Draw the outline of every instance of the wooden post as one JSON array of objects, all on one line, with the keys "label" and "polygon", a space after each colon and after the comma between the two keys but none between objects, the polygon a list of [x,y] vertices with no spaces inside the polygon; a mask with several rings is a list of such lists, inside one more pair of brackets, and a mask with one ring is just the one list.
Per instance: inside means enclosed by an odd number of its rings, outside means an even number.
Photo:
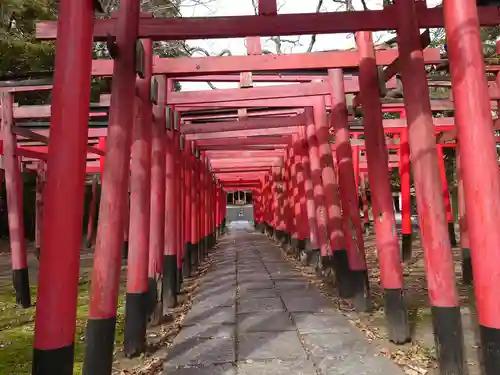
[{"label": "wooden post", "polygon": [[[94,21],[92,1],[75,2],[70,0],[63,0],[59,2],[58,21],[58,33],[55,62],[50,131],[50,142],[48,151],[47,180],[44,196],[44,214],[42,226],[42,240],[38,281],[32,375],[72,375],[73,371],[80,256],[82,237],[87,142],[88,138],[88,115],[90,100],[93,25]],[[95,371],[92,375],[101,375]]]},{"label": "wooden post", "polygon": [[13,93],[2,92],[0,95],[1,117],[1,127],[3,138],[4,163],[7,201],[9,233],[13,278],[13,282],[16,298],[16,303],[23,308],[29,308],[31,303],[26,242],[24,228],[23,208],[22,185],[23,183],[20,168],[20,161],[16,153],[17,144],[16,135],[12,133],[13,121]]},{"label": "wooden post", "polygon": [[[117,304],[121,267],[120,254],[124,241],[123,235],[125,231],[128,194],[132,129],[136,108],[135,87],[136,80],[135,63],[135,45],[138,33],[140,2],[136,0],[122,0],[116,24],[116,42],[119,52],[114,64],[114,68],[111,92],[110,119],[108,126],[106,160],[102,188],[91,288],[91,296],[86,334],[86,343],[83,375],[109,375],[112,370]],[[75,15],[71,20],[77,19],[81,16]],[[84,111],[88,112],[88,104]]]},{"label": "wooden post", "polygon": [[[368,311],[371,307],[371,302],[362,227],[359,211],[359,201],[357,189],[355,169],[349,135],[349,131],[342,70],[332,68],[329,72],[329,82],[331,86],[330,100],[332,109],[331,118],[335,136],[335,147],[338,170],[342,207],[344,211],[344,221],[346,225],[346,236],[348,240],[348,269],[347,277],[345,282],[349,284],[348,291],[352,295],[355,308],[359,311]],[[356,164],[359,169],[359,155],[356,159]]]},{"label": "wooden post", "polygon": [[365,128],[365,136],[371,195],[382,286],[384,288],[385,312],[388,324],[389,339],[398,344],[406,343],[410,338],[410,331],[403,290],[403,278],[399,242],[395,228],[394,210],[389,179],[387,171],[388,157],[384,136],[378,79],[371,32],[357,32],[356,38],[360,60],[360,72],[359,79],[364,118],[364,122],[371,125]]},{"label": "wooden post", "polygon": [[477,305],[481,341],[480,345],[483,356],[484,375],[496,375],[500,366],[500,298],[498,291],[500,280],[498,265],[500,261],[500,232],[498,228],[498,212],[500,212],[500,172],[498,168],[498,159],[493,130],[493,123],[490,107],[488,89],[484,67],[483,46],[481,41],[477,7],[475,0],[445,0],[443,12],[447,38],[455,113],[455,118],[461,157],[460,164],[463,183],[473,270],[475,294]]}]

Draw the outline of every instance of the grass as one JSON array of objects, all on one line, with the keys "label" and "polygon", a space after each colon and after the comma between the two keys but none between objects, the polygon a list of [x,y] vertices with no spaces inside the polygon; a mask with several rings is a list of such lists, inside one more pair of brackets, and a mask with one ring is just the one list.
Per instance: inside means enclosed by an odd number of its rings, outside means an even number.
[{"label": "grass", "polygon": [[[31,370],[34,330],[35,308],[21,309],[15,305],[14,292],[11,285],[0,285],[0,375],[26,375],[31,374]],[[78,288],[79,292],[78,298],[75,343],[75,361],[74,374],[82,374],[84,351],[84,332],[88,314],[89,290],[89,275],[85,274],[80,279]],[[124,293],[119,293],[117,322],[115,342],[117,347],[121,347],[123,343],[124,309]],[[36,301],[36,289],[33,285],[31,289],[32,301]]]}]

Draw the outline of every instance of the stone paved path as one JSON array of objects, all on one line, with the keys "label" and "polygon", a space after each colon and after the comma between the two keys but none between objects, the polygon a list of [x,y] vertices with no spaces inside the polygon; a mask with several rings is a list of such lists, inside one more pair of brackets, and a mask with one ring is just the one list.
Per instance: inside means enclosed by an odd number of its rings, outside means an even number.
[{"label": "stone paved path", "polygon": [[327,300],[292,268],[265,236],[240,226],[239,228],[232,228],[215,253],[212,269],[202,278],[201,287],[179,333],[170,349],[164,367],[166,375],[367,375],[403,375],[402,371],[390,360],[379,355],[358,329],[352,326],[343,315],[335,311]]}]

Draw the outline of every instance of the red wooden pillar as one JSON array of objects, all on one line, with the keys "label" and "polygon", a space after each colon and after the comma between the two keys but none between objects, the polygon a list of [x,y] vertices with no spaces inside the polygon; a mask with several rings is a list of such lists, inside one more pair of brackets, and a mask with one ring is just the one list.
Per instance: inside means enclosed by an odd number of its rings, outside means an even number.
[{"label": "red wooden pillar", "polygon": [[[158,93],[157,104],[152,108],[153,112],[152,137],[151,148],[151,179],[150,212],[149,254],[148,277],[148,298],[151,303],[149,314],[151,324],[158,324],[164,314],[163,305],[162,286],[166,278],[164,271],[165,223],[166,177],[166,156],[165,152],[166,146],[165,121],[165,106],[167,90],[164,78],[156,77],[158,84]],[[174,272],[176,267],[174,262]]]},{"label": "red wooden pillar", "polygon": [[215,200],[215,231],[216,239],[219,239],[221,233],[220,232],[220,228],[219,224],[220,220],[220,194],[219,185],[216,178],[214,178],[214,182],[215,186],[214,188]]},{"label": "red wooden pillar", "polygon": [[[119,53],[114,63],[114,68],[111,93],[110,118],[108,127],[106,159],[103,181],[91,288],[91,296],[86,334],[86,346],[83,375],[109,375],[112,369],[117,302],[121,269],[120,251],[124,241],[123,236],[126,222],[125,217],[128,198],[127,193],[129,177],[132,128],[136,107],[135,100],[135,84],[136,78],[134,53],[138,30],[140,4],[139,0],[123,0],[120,5],[120,10],[116,23],[116,41]],[[71,17],[69,28],[74,29],[75,19],[81,19],[81,12]],[[88,113],[88,103],[80,111]],[[73,49],[76,38],[72,37],[70,42]],[[85,74],[90,76],[90,65]],[[66,86],[63,95],[67,95],[68,91]],[[81,95],[73,100],[81,101]],[[74,121],[65,121],[66,125]],[[57,200],[63,195],[59,194]]]},{"label": "red wooden pillar", "polygon": [[321,263],[324,258],[331,256],[331,250],[327,214],[328,216],[325,193],[322,181],[322,171],[318,144],[318,140],[316,134],[315,119],[309,109],[307,112],[308,116],[306,128],[307,143],[308,149],[310,175],[313,186],[313,191],[316,211],[315,214],[318,230],[318,243],[319,247],[317,251],[313,250],[312,256],[313,256],[312,262],[319,268],[323,267]]},{"label": "red wooden pillar", "polygon": [[307,210],[307,203],[305,187],[305,176],[306,176],[303,163],[303,157],[304,151],[303,142],[297,133],[292,136],[294,155],[292,173],[294,202],[295,200],[294,213],[297,230],[297,245],[299,256],[301,251],[305,250],[306,242],[310,241],[310,234]]},{"label": "red wooden pillar", "polygon": [[[37,163],[36,190],[36,202],[35,235],[35,254],[38,259],[40,258],[40,251],[42,230],[43,208],[43,191],[45,187],[46,179],[46,166],[44,161],[40,161]],[[90,226],[90,220],[91,216],[89,212],[89,225],[87,231],[87,239],[89,236],[89,230],[94,230],[94,225]],[[94,200],[94,183],[92,186],[92,197]],[[95,214],[95,207],[96,201],[94,201],[94,216]],[[90,238],[92,241],[93,237],[93,233]],[[90,208],[92,211],[92,204]]]},{"label": "red wooden pillar", "polygon": [[204,259],[208,248],[209,216],[208,195],[209,184],[208,177],[208,161],[204,156],[202,164],[201,175],[202,188],[200,192],[201,194],[202,220],[202,228],[201,249],[200,253],[201,257],[200,260],[200,264]]},{"label": "red wooden pillar", "polygon": [[500,297],[497,289],[500,284],[500,273],[497,268],[500,261],[500,232],[498,228],[498,212],[500,212],[500,179],[495,141],[492,129],[493,124],[490,110],[488,90],[484,67],[483,54],[476,4],[475,0],[458,0],[454,1],[444,0],[444,21],[447,34],[448,50],[452,80],[452,87],[455,106],[455,118],[460,148],[462,177],[463,181],[470,245],[472,252],[472,262],[479,323],[485,375],[497,374],[500,367]]},{"label": "red wooden pillar", "polygon": [[13,282],[16,298],[16,303],[22,307],[27,308],[31,306],[31,302],[27,256],[26,242],[24,230],[22,187],[23,182],[20,167],[20,161],[16,154],[17,141],[16,140],[16,135],[12,133],[13,121],[13,93],[0,92],[1,121],[3,140],[4,163],[7,201],[9,234],[13,275]]},{"label": "red wooden pillar", "polygon": [[[182,136],[178,130],[174,130],[174,142],[173,149],[175,153],[175,159],[176,163],[175,167],[177,177],[174,184],[175,194],[177,198],[176,205],[176,219],[177,223],[176,227],[177,233],[177,240],[175,254],[175,258],[171,260],[173,264],[170,266],[172,269],[171,273],[173,286],[175,286],[174,290],[180,293],[180,286],[182,279],[182,258],[183,250],[185,247],[185,234],[186,230],[184,217],[185,213],[185,169],[183,156],[181,148],[181,140]],[[167,236],[168,232],[165,232],[165,236]],[[179,117],[176,121],[180,121]],[[175,263],[177,267],[174,266]]]},{"label": "red wooden pillar", "polygon": [[304,192],[306,199],[306,207],[309,229],[309,240],[305,245],[305,253],[301,257],[302,262],[308,262],[308,257],[310,260],[310,255],[311,251],[315,251],[319,252],[320,246],[318,236],[318,223],[316,219],[316,204],[314,196],[314,189],[311,175],[310,162],[306,137],[305,132],[305,126],[300,129],[300,136],[304,181]]},{"label": "red wooden pillar", "polygon": [[[334,163],[330,141],[329,125],[327,121],[325,102],[323,97],[317,97],[314,106],[314,121],[316,129],[316,137],[318,141],[318,148],[321,166],[322,176],[322,181],[325,194],[327,209],[327,216],[328,220],[327,225],[330,238],[330,246],[333,257],[333,264],[335,271],[338,291],[340,296],[346,296],[349,294],[348,287],[350,277],[348,256],[346,239],[343,228],[343,222],[337,175],[335,170]],[[328,263],[328,259],[323,260]]]},{"label": "red wooden pillar", "polygon": [[190,277],[191,271],[191,254],[193,229],[192,224],[192,194],[193,172],[193,165],[194,165],[190,142],[183,142],[183,155],[185,162],[185,188],[184,192],[185,202],[184,216],[185,226],[185,245],[183,250],[182,263],[182,274],[183,278]]},{"label": "red wooden pillar", "polygon": [[149,249],[151,188],[151,156],[152,134],[152,104],[150,98],[152,67],[152,40],[143,38],[142,42],[145,52],[145,78],[137,80],[138,95],[141,102],[140,106],[139,115],[133,126],[133,136],[131,152],[131,185],[129,231],[129,251],[127,273],[127,285],[124,338],[124,352],[127,357],[134,357],[144,352],[146,345],[147,299],[148,285]]},{"label": "red wooden pillar", "polygon": [[[402,239],[402,258],[406,261],[411,259],[412,253],[412,232],[411,209],[411,198],[410,163],[410,150],[408,140],[408,129],[404,128],[400,133],[399,162],[400,185],[401,195]],[[399,117],[406,118],[406,113],[402,110]]]},{"label": "red wooden pillar", "polygon": [[166,179],[166,193],[164,211],[165,211],[164,234],[164,270],[163,293],[163,301],[165,312],[176,305],[177,301],[177,270],[178,232],[177,224],[178,216],[178,205],[176,204],[179,199],[177,192],[177,186],[179,181],[179,177],[176,166],[176,139],[173,128],[166,133],[165,163]]},{"label": "red wooden pillar", "polygon": [[454,221],[450,198],[448,183],[446,174],[446,170],[443,150],[443,146],[437,145],[437,150],[439,169],[442,186],[442,190],[447,223],[450,242],[452,247],[456,247],[457,245],[454,225]]},{"label": "red wooden pillar", "polygon": [[[186,261],[190,263],[190,268],[194,266],[196,270],[197,262],[198,247],[199,235],[199,227],[200,213],[198,205],[199,176],[199,161],[196,154],[194,143],[191,143],[192,159],[191,182],[191,218],[190,216],[191,224],[191,246],[186,255]],[[192,269],[191,268],[189,276],[191,276]]]},{"label": "red wooden pillar", "polygon": [[[348,271],[346,281],[348,285],[346,293],[352,296],[356,311],[366,311],[371,308],[371,304],[366,259],[361,221],[359,213],[359,200],[357,191],[355,167],[353,160],[353,151],[351,147],[345,98],[344,81],[342,69],[329,69],[329,82],[331,86],[330,98],[332,111],[331,118],[335,136],[335,146],[342,205],[347,229],[346,236],[348,240]],[[355,163],[359,166],[359,155]]]},{"label": "red wooden pillar", "polygon": [[[412,167],[419,217],[420,234],[425,260],[430,303],[432,307],[433,324],[438,360],[441,374],[464,374],[463,336],[458,294],[455,283],[454,265],[447,227],[446,212],[439,175],[440,171],[438,155],[435,142],[435,129],[433,123],[427,80],[420,40],[419,26],[416,17],[416,6],[413,0],[397,1],[395,6],[399,13],[397,34],[400,53],[402,82],[405,93],[404,97],[408,128],[409,144],[412,157]],[[449,202],[448,190],[446,185],[446,194]],[[447,178],[444,172],[444,182]]]},{"label": "red wooden pillar", "polygon": [[470,246],[468,233],[467,220],[465,206],[464,188],[462,176],[460,154],[458,145],[457,144],[456,153],[456,173],[458,193],[458,213],[460,229],[460,238],[462,273],[462,282],[467,285],[471,285],[473,280],[471,256]]},{"label": "red wooden pillar", "polygon": [[[92,179],[91,190],[91,200],[89,204],[88,218],[86,238],[86,248],[92,247],[95,235],[95,226],[97,203],[98,176],[94,175]],[[44,176],[38,177],[39,173],[37,169],[37,185],[40,178],[40,185],[42,185],[41,190],[39,195],[37,190],[37,202],[38,200],[38,196],[40,195],[40,204],[43,205],[42,199],[41,194],[42,196],[43,190]]]},{"label": "red wooden pillar", "polygon": [[[58,35],[56,46],[56,51],[50,134],[51,139],[48,151],[48,164],[41,251],[35,324],[35,334],[32,375],[72,375],[73,371],[79,268],[79,262],[83,221],[83,203],[86,168],[86,155],[88,124],[88,110],[90,102],[91,67],[92,59],[93,10],[91,1],[77,2],[66,0],[59,2]],[[18,269],[25,268],[22,262]]]},{"label": "red wooden pillar", "polygon": [[296,169],[293,165],[294,157],[294,152],[293,147],[290,147],[285,150],[285,167],[286,195],[285,197],[287,206],[286,215],[287,220],[286,223],[287,228],[286,235],[286,242],[288,246],[292,248],[296,248],[296,240],[292,244],[292,239],[297,239],[297,231],[294,214],[295,198],[293,194],[293,185],[292,168],[294,168],[296,174]]},{"label": "red wooden pillar", "polygon": [[377,71],[372,39],[370,32],[358,32],[356,37],[360,59],[360,72],[359,79],[364,120],[365,124],[365,139],[372,203],[382,287],[384,288],[385,310],[388,326],[389,339],[396,343],[404,343],[410,339],[410,334],[407,313],[403,291],[403,280],[399,241],[397,236],[392,195],[387,171],[388,157],[382,121],[382,116]]}]

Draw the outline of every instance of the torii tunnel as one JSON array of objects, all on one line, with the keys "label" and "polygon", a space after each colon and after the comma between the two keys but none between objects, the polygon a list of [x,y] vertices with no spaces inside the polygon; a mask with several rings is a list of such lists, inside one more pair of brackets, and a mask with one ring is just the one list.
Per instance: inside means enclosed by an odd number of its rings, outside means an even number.
[{"label": "torii tunnel", "polygon": [[[37,217],[40,260],[32,375],[73,375],[76,308],[85,184],[92,179],[95,208],[97,173],[103,186],[98,210],[90,210],[89,229],[97,219],[83,375],[111,375],[122,256],[128,257],[124,351],[130,358],[145,352],[147,316],[157,307],[148,306],[148,292],[162,290],[156,302],[164,315],[175,305],[184,279],[190,276],[225,232],[226,194],[235,191],[250,191],[256,228],[319,270],[332,269],[339,297],[351,300],[359,313],[372,308],[364,241],[365,227],[374,226],[389,341],[399,345],[410,341],[410,327],[406,303],[402,261],[411,259],[412,239],[410,173],[415,191],[420,242],[425,256],[425,268],[440,374],[465,375],[462,323],[452,251],[456,243],[442,148],[457,147],[459,175],[460,243],[462,250],[463,281],[474,286],[485,375],[500,374],[500,233],[497,216],[500,211],[500,176],[496,146],[497,119],[492,115],[500,99],[497,65],[490,65],[483,56],[479,27],[500,25],[500,8],[471,0],[444,0],[442,7],[427,8],[424,1],[398,0],[380,10],[305,14],[278,14],[276,0],[259,0],[258,16],[162,19],[141,12],[139,0],[120,0],[120,10],[107,19],[94,16],[105,6],[96,0],[60,0],[58,20],[37,23],[37,38],[47,40],[57,39],[54,82],[11,82],[0,87],[3,155],[9,215],[13,278],[17,302],[25,308],[31,305],[22,211],[20,167],[38,170],[43,210]],[[259,36],[300,35],[355,33],[356,50],[284,55],[262,54]],[[152,42],[161,41],[245,37],[248,56],[160,58],[153,55]],[[428,86],[451,85],[428,78],[426,67],[449,63],[453,98],[430,100]],[[174,83],[189,81],[239,82],[237,89],[177,92]],[[39,106],[16,105],[15,92],[52,90],[52,104]],[[402,227],[398,234],[389,174],[396,167],[400,174]],[[91,76],[112,77],[111,94],[101,95],[99,103],[90,103]],[[372,32],[396,29],[398,48],[374,49]],[[446,29],[447,55],[429,46],[429,28]],[[111,60],[92,60],[92,41],[106,41],[116,52]],[[400,100],[386,95],[403,85]],[[273,86],[252,86],[257,82],[274,82]],[[367,213],[370,195],[372,214]]]}]

